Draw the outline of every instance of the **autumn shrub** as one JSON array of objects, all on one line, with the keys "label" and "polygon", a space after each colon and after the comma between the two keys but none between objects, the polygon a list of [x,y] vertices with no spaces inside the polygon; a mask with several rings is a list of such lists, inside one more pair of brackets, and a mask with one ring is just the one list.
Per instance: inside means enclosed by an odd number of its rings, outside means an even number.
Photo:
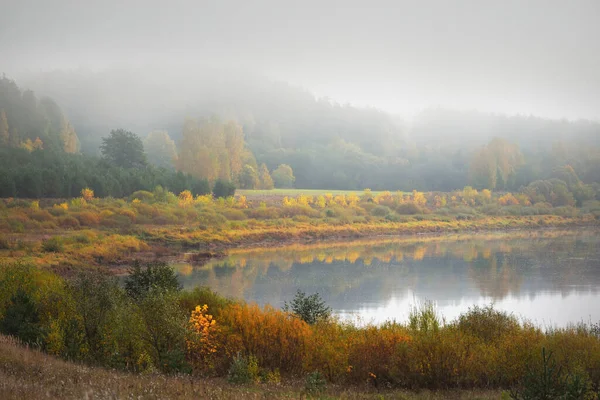
[{"label": "autumn shrub", "polygon": [[372,215],[375,216],[380,217],[384,217],[388,215],[391,211],[389,207],[384,205],[377,205],[371,212]]},{"label": "autumn shrub", "polygon": [[178,220],[176,216],[170,213],[166,212],[162,213],[152,219],[152,222],[158,225],[167,225],[176,224]]},{"label": "autumn shrub", "polygon": [[424,211],[419,206],[413,203],[403,203],[398,205],[395,209],[398,214],[403,215],[411,215],[420,214]]},{"label": "autumn shrub", "polygon": [[552,351],[542,348],[541,355],[539,361],[530,365],[526,372],[517,385],[510,393],[510,397],[515,400],[542,399],[590,399],[597,398],[597,393],[593,388],[588,376],[584,372],[577,370],[566,370],[556,360]]},{"label": "autumn shrub", "polygon": [[276,369],[290,373],[298,373],[302,371],[303,363],[307,356],[307,349],[311,334],[310,326],[305,322],[286,313],[267,306],[263,310],[256,305],[234,304],[220,312],[220,318],[222,329],[220,340],[220,346],[228,360],[239,352],[255,355],[261,366],[272,370]]},{"label": "autumn shrub", "polygon": [[131,225],[131,219],[124,215],[118,214],[114,214],[110,216],[101,220],[101,225],[105,227],[116,228],[125,228]]},{"label": "autumn shrub", "polygon": [[150,202],[154,200],[154,194],[151,192],[143,190],[133,192],[129,198],[130,200],[131,201],[135,199],[139,200],[143,202]]},{"label": "autumn shrub", "polygon": [[191,313],[195,308],[199,304],[207,305],[213,315],[218,319],[222,310],[235,302],[231,299],[226,298],[213,291],[209,287],[201,286],[188,291],[182,291],[179,296],[179,305],[185,310]]},{"label": "autumn shrub", "polygon": [[48,252],[60,253],[64,251],[64,242],[62,238],[58,236],[53,237],[43,241],[42,243],[42,247],[43,251]]},{"label": "autumn shrub", "polygon": [[290,206],[281,208],[281,217],[293,217],[298,215],[302,215],[313,218],[317,218],[320,216],[320,212],[314,209],[307,205],[294,205]]},{"label": "autumn shrub", "polygon": [[151,218],[156,217],[160,215],[160,211],[156,206],[143,203],[138,203],[134,205],[134,207],[138,216],[145,216]]},{"label": "autumn shrub", "polygon": [[569,327],[561,329],[551,329],[547,331],[544,337],[544,346],[553,353],[556,362],[568,371],[580,370],[588,376],[593,384],[600,385],[600,337],[592,328],[578,326],[580,327]]},{"label": "autumn shrub", "polygon": [[248,218],[264,220],[269,219],[276,219],[280,217],[280,208],[276,207],[261,207],[257,208],[251,208],[244,210]]},{"label": "autumn shrub", "polygon": [[227,219],[222,215],[211,210],[203,210],[198,214],[198,218],[197,220],[201,229],[214,228],[222,227],[227,223]]},{"label": "autumn shrub", "polygon": [[404,327],[398,324],[392,323],[386,323],[380,327],[374,326],[368,326],[364,328],[355,330],[349,338],[348,374],[352,381],[366,381],[369,379],[375,379],[379,382],[397,383],[398,375],[402,375],[403,363],[398,363],[397,354],[401,347],[409,346],[411,340],[408,330]]},{"label": "autumn shrub", "polygon": [[80,224],[79,220],[74,217],[70,215],[64,215],[66,216],[59,217],[59,218],[58,222],[60,227],[69,229],[70,228],[79,228]]},{"label": "autumn shrub", "polygon": [[89,211],[84,211],[74,214],[74,215],[78,220],[81,225],[86,226],[96,226],[100,223],[100,219],[99,215],[93,212]]},{"label": "autumn shrub", "polygon": [[37,209],[39,210],[35,210],[29,214],[29,217],[34,220],[40,222],[54,221],[54,217],[49,211],[45,210],[41,210]]},{"label": "autumn shrub", "polygon": [[347,377],[353,368],[349,365],[349,348],[351,344],[351,335],[357,330],[354,326],[333,320],[321,320],[312,326],[312,334],[311,339],[308,343],[309,348],[308,353],[308,357],[304,363],[304,371],[320,371],[331,382],[342,381]]},{"label": "autumn shrub", "polygon": [[436,331],[419,331],[411,333],[411,339],[409,345],[397,347],[395,366],[389,373],[393,381],[400,385],[415,388],[444,388],[466,386],[473,385],[469,380],[469,368],[472,368],[473,359],[477,360],[478,356],[476,339],[469,336],[465,336],[452,326],[448,326]]},{"label": "autumn shrub", "polygon": [[242,210],[236,209],[225,209],[220,211],[220,214],[224,216],[227,220],[234,221],[239,221],[247,219],[246,215]]},{"label": "autumn shrub", "polygon": [[494,309],[492,305],[482,307],[476,306],[469,308],[467,312],[460,315],[457,322],[458,329],[465,334],[472,335],[486,342],[492,342],[496,340],[500,337],[518,331],[520,327],[516,317],[505,312]]},{"label": "autumn shrub", "polygon": [[134,210],[127,209],[123,209],[119,211],[119,215],[126,217],[129,221],[130,223],[134,223],[136,220],[136,214]]}]

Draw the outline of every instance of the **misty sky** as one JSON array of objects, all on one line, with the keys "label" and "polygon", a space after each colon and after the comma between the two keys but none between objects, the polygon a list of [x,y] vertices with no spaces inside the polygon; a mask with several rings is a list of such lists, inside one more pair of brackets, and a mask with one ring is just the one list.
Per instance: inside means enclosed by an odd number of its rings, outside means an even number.
[{"label": "misty sky", "polygon": [[600,119],[600,0],[524,0],[354,1],[284,1],[172,0],[168,1],[0,0],[0,70],[16,78],[24,71],[85,67],[98,69],[113,65],[153,66],[161,63],[189,70],[198,64],[248,70],[301,86],[321,96],[328,96],[339,102],[373,106],[401,114],[409,114],[429,106],[444,106],[453,108],[559,117]]}]

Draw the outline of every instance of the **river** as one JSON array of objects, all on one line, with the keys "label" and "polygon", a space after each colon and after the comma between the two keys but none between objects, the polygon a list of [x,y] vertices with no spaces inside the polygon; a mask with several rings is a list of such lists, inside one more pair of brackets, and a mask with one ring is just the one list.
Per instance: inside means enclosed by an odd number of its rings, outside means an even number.
[{"label": "river", "polygon": [[343,243],[317,243],[284,247],[234,251],[225,259],[213,260],[200,267],[183,261],[174,265],[185,288],[206,285],[223,295],[278,307],[291,300],[298,289],[310,294],[317,292],[341,318],[360,323],[380,323],[387,320],[406,321],[411,307],[426,301],[434,302],[439,313],[449,322],[472,306],[490,304],[543,327],[564,326],[571,323],[600,321],[600,232],[596,229],[521,231],[493,233],[395,238],[387,237]]}]

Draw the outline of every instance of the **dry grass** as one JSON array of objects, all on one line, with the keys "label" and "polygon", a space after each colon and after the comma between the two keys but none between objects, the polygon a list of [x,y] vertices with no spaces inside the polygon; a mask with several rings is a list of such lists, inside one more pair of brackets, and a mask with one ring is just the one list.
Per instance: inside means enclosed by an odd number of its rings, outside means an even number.
[{"label": "dry grass", "polygon": [[[170,376],[159,374],[136,375],[70,363],[22,346],[11,338],[0,335],[0,398],[8,400],[15,399],[40,399],[44,398],[69,399],[261,399],[284,399],[311,398],[303,389],[302,382],[285,382],[281,384],[262,384],[242,386],[234,386],[221,379],[184,376]],[[434,392],[425,391],[418,393],[399,391],[378,390],[374,388],[360,387],[345,389],[331,385],[319,398],[364,399],[420,399],[424,400],[451,399],[499,399],[501,394],[497,391],[456,391]]]}]

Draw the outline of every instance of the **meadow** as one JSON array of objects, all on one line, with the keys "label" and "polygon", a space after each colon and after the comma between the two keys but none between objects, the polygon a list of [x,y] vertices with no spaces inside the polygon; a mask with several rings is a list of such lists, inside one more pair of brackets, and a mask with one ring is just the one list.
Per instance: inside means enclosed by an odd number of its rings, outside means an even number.
[{"label": "meadow", "polygon": [[201,258],[209,258],[235,248],[267,247],[304,243],[373,237],[382,235],[447,234],[461,232],[597,225],[600,214],[600,201],[588,200],[579,207],[553,204],[542,196],[482,191],[469,188],[448,193],[434,192],[372,192],[368,189],[360,193],[280,195],[276,191],[249,193],[239,192],[235,197],[215,198],[210,195],[194,196],[188,191],[175,194],[158,187],[153,192],[139,191],[126,198],[96,198],[90,189],[82,189],[81,196],[70,200],[50,199],[29,200],[19,199],[3,199],[0,203],[0,260],[11,261],[20,260],[67,273],[82,267],[129,265],[133,259],[149,259],[178,256],[182,250],[191,249],[201,253]]}]

